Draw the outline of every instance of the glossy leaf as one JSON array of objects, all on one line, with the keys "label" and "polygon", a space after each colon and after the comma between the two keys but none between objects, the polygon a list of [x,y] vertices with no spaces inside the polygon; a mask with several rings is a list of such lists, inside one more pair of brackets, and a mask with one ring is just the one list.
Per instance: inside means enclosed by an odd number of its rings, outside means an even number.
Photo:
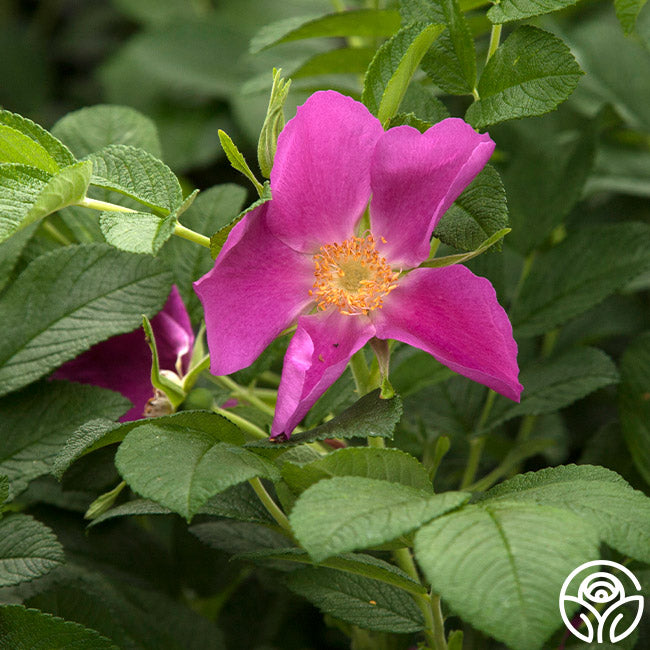
[{"label": "glossy leaf", "polygon": [[525,25],[517,28],[501,45],[485,67],[478,83],[479,100],[474,102],[467,110],[465,119],[476,128],[481,128],[511,119],[540,115],[553,110],[571,94],[577,85],[582,72],[570,50],[558,37],[534,27]]}]

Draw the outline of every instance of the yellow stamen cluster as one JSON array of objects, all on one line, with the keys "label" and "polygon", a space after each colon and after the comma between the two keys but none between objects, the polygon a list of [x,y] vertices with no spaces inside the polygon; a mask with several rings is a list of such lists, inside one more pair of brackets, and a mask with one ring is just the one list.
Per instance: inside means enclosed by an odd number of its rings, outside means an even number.
[{"label": "yellow stamen cluster", "polygon": [[341,313],[348,315],[368,314],[372,310],[382,307],[384,297],[397,286],[398,272],[394,272],[386,261],[375,248],[375,242],[371,233],[364,237],[353,237],[342,242],[324,245],[314,257],[315,271],[315,281],[310,294],[316,299],[318,309],[324,310],[335,305]]}]

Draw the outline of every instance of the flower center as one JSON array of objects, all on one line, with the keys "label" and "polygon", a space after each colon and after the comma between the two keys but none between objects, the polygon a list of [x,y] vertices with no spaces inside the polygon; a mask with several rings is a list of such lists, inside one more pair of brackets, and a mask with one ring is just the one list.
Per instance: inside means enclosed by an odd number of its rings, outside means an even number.
[{"label": "flower center", "polygon": [[342,242],[324,245],[314,257],[315,269],[314,273],[315,281],[312,289],[309,293],[316,299],[318,309],[324,310],[333,305],[342,313],[348,315],[368,314],[372,310],[382,307],[383,298],[397,286],[398,273],[393,271],[385,259],[377,251],[372,233],[364,237],[353,237]]}]

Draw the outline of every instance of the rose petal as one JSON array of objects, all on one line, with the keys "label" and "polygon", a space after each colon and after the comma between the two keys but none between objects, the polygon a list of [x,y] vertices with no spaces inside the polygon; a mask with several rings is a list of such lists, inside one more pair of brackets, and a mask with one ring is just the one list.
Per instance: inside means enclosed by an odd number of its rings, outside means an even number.
[{"label": "rose petal", "polygon": [[[151,351],[146,341],[143,328],[131,332],[113,337],[94,346],[76,358],[63,365],[54,373],[53,378],[94,385],[119,392],[133,403],[132,407],[119,421],[132,421],[142,417],[147,402],[153,395],[151,380]],[[164,307],[151,321],[159,355],[160,369],[175,371],[178,357],[182,356],[183,370],[187,370],[194,338],[189,317],[175,285]]]},{"label": "rose petal", "polygon": [[347,316],[333,309],[317,314],[299,317],[298,328],[289,346],[285,357],[274,421],[272,427],[272,437],[283,435],[288,437],[321,395],[343,372],[351,356],[362,347],[374,334],[374,327],[366,316]]},{"label": "rose petal", "polygon": [[269,225],[273,233],[294,250],[313,254],[325,243],[340,242],[352,236],[355,225],[362,215],[370,197],[370,160],[376,141],[383,132],[380,122],[360,103],[333,91],[322,91],[314,94],[298,109],[295,117],[286,124],[278,139],[277,149],[271,174],[272,206],[269,212]]},{"label": "rose petal", "polygon": [[211,372],[216,375],[227,375],[250,365],[279,333],[290,325],[312,301],[309,291],[313,284],[313,261],[311,257],[295,252],[271,234],[266,223],[266,212],[270,204],[266,203],[247,214],[231,233],[235,243],[228,242],[226,252],[219,255],[212,270],[193,284],[204,308],[208,345],[211,357]]},{"label": "rose petal", "polygon": [[400,284],[385,300],[383,309],[372,312],[371,316],[376,328],[378,338],[399,340],[429,353],[442,363],[458,373],[487,386],[513,400],[518,402],[523,388],[518,380],[517,347],[512,335],[512,327],[504,310],[497,301],[494,289],[487,279],[476,276],[462,265],[432,269],[416,269],[400,280]]},{"label": "rose petal", "polygon": [[[433,126],[423,134],[409,126],[396,127],[384,133],[377,143],[371,163],[371,183],[373,195],[371,203],[371,228],[382,254],[395,266],[410,268],[417,266],[429,256],[431,235],[440,218],[489,160],[495,146],[489,135],[476,133],[469,124],[458,118],[449,118]],[[387,243],[381,244],[382,236]]]}]

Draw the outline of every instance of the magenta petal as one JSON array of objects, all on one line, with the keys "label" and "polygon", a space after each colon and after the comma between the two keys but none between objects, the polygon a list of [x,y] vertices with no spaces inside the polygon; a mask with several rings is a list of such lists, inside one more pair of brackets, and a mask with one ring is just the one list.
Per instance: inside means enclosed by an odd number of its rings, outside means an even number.
[{"label": "magenta petal", "polygon": [[[146,341],[144,331],[140,328],[132,332],[113,337],[94,346],[84,353],[60,367],[54,374],[53,378],[94,385],[119,392],[133,403],[133,407],[119,420],[129,421],[141,418],[147,402],[153,395],[151,380],[151,351]],[[175,285],[164,307],[151,321],[159,355],[161,369],[175,371],[178,358],[182,359],[182,371],[188,369],[194,338],[189,317]]]},{"label": "magenta petal", "polygon": [[297,251],[315,253],[323,243],[340,242],[350,237],[370,198],[370,160],[376,142],[383,132],[380,123],[364,105],[334,91],[324,91],[313,94],[298,110],[295,117],[287,123],[280,135],[271,175],[272,204],[269,214],[269,226],[274,234]]},{"label": "magenta petal", "polygon": [[193,284],[204,308],[208,345],[211,357],[211,372],[216,375],[227,375],[250,365],[259,355],[312,301],[309,291],[313,284],[313,261],[311,257],[295,252],[271,234],[266,223],[266,212],[270,204],[266,203],[246,215],[232,232],[213,269]]},{"label": "magenta petal", "polygon": [[522,387],[518,380],[517,345],[512,336],[512,327],[504,310],[497,301],[494,289],[488,280],[475,275],[465,267],[457,265],[432,269],[416,269],[401,279],[398,287],[386,298],[383,309],[372,312],[378,338],[399,340],[429,353],[442,363],[458,373],[487,386],[518,403]]},{"label": "magenta petal", "polygon": [[377,242],[383,237],[387,243],[377,246],[392,265],[410,268],[417,266],[429,256],[431,235],[440,218],[489,160],[495,146],[489,135],[476,133],[469,124],[458,118],[449,118],[433,126],[423,134],[409,126],[396,127],[384,133],[377,143],[371,163],[371,183],[373,195],[371,206],[371,228]]},{"label": "magenta petal", "polygon": [[346,316],[336,310],[332,310],[299,318],[297,330],[287,350],[278,395],[275,417],[272,427],[272,437],[283,435],[288,437],[321,395],[343,372],[351,356],[362,347],[374,334],[374,327],[366,316]]}]

